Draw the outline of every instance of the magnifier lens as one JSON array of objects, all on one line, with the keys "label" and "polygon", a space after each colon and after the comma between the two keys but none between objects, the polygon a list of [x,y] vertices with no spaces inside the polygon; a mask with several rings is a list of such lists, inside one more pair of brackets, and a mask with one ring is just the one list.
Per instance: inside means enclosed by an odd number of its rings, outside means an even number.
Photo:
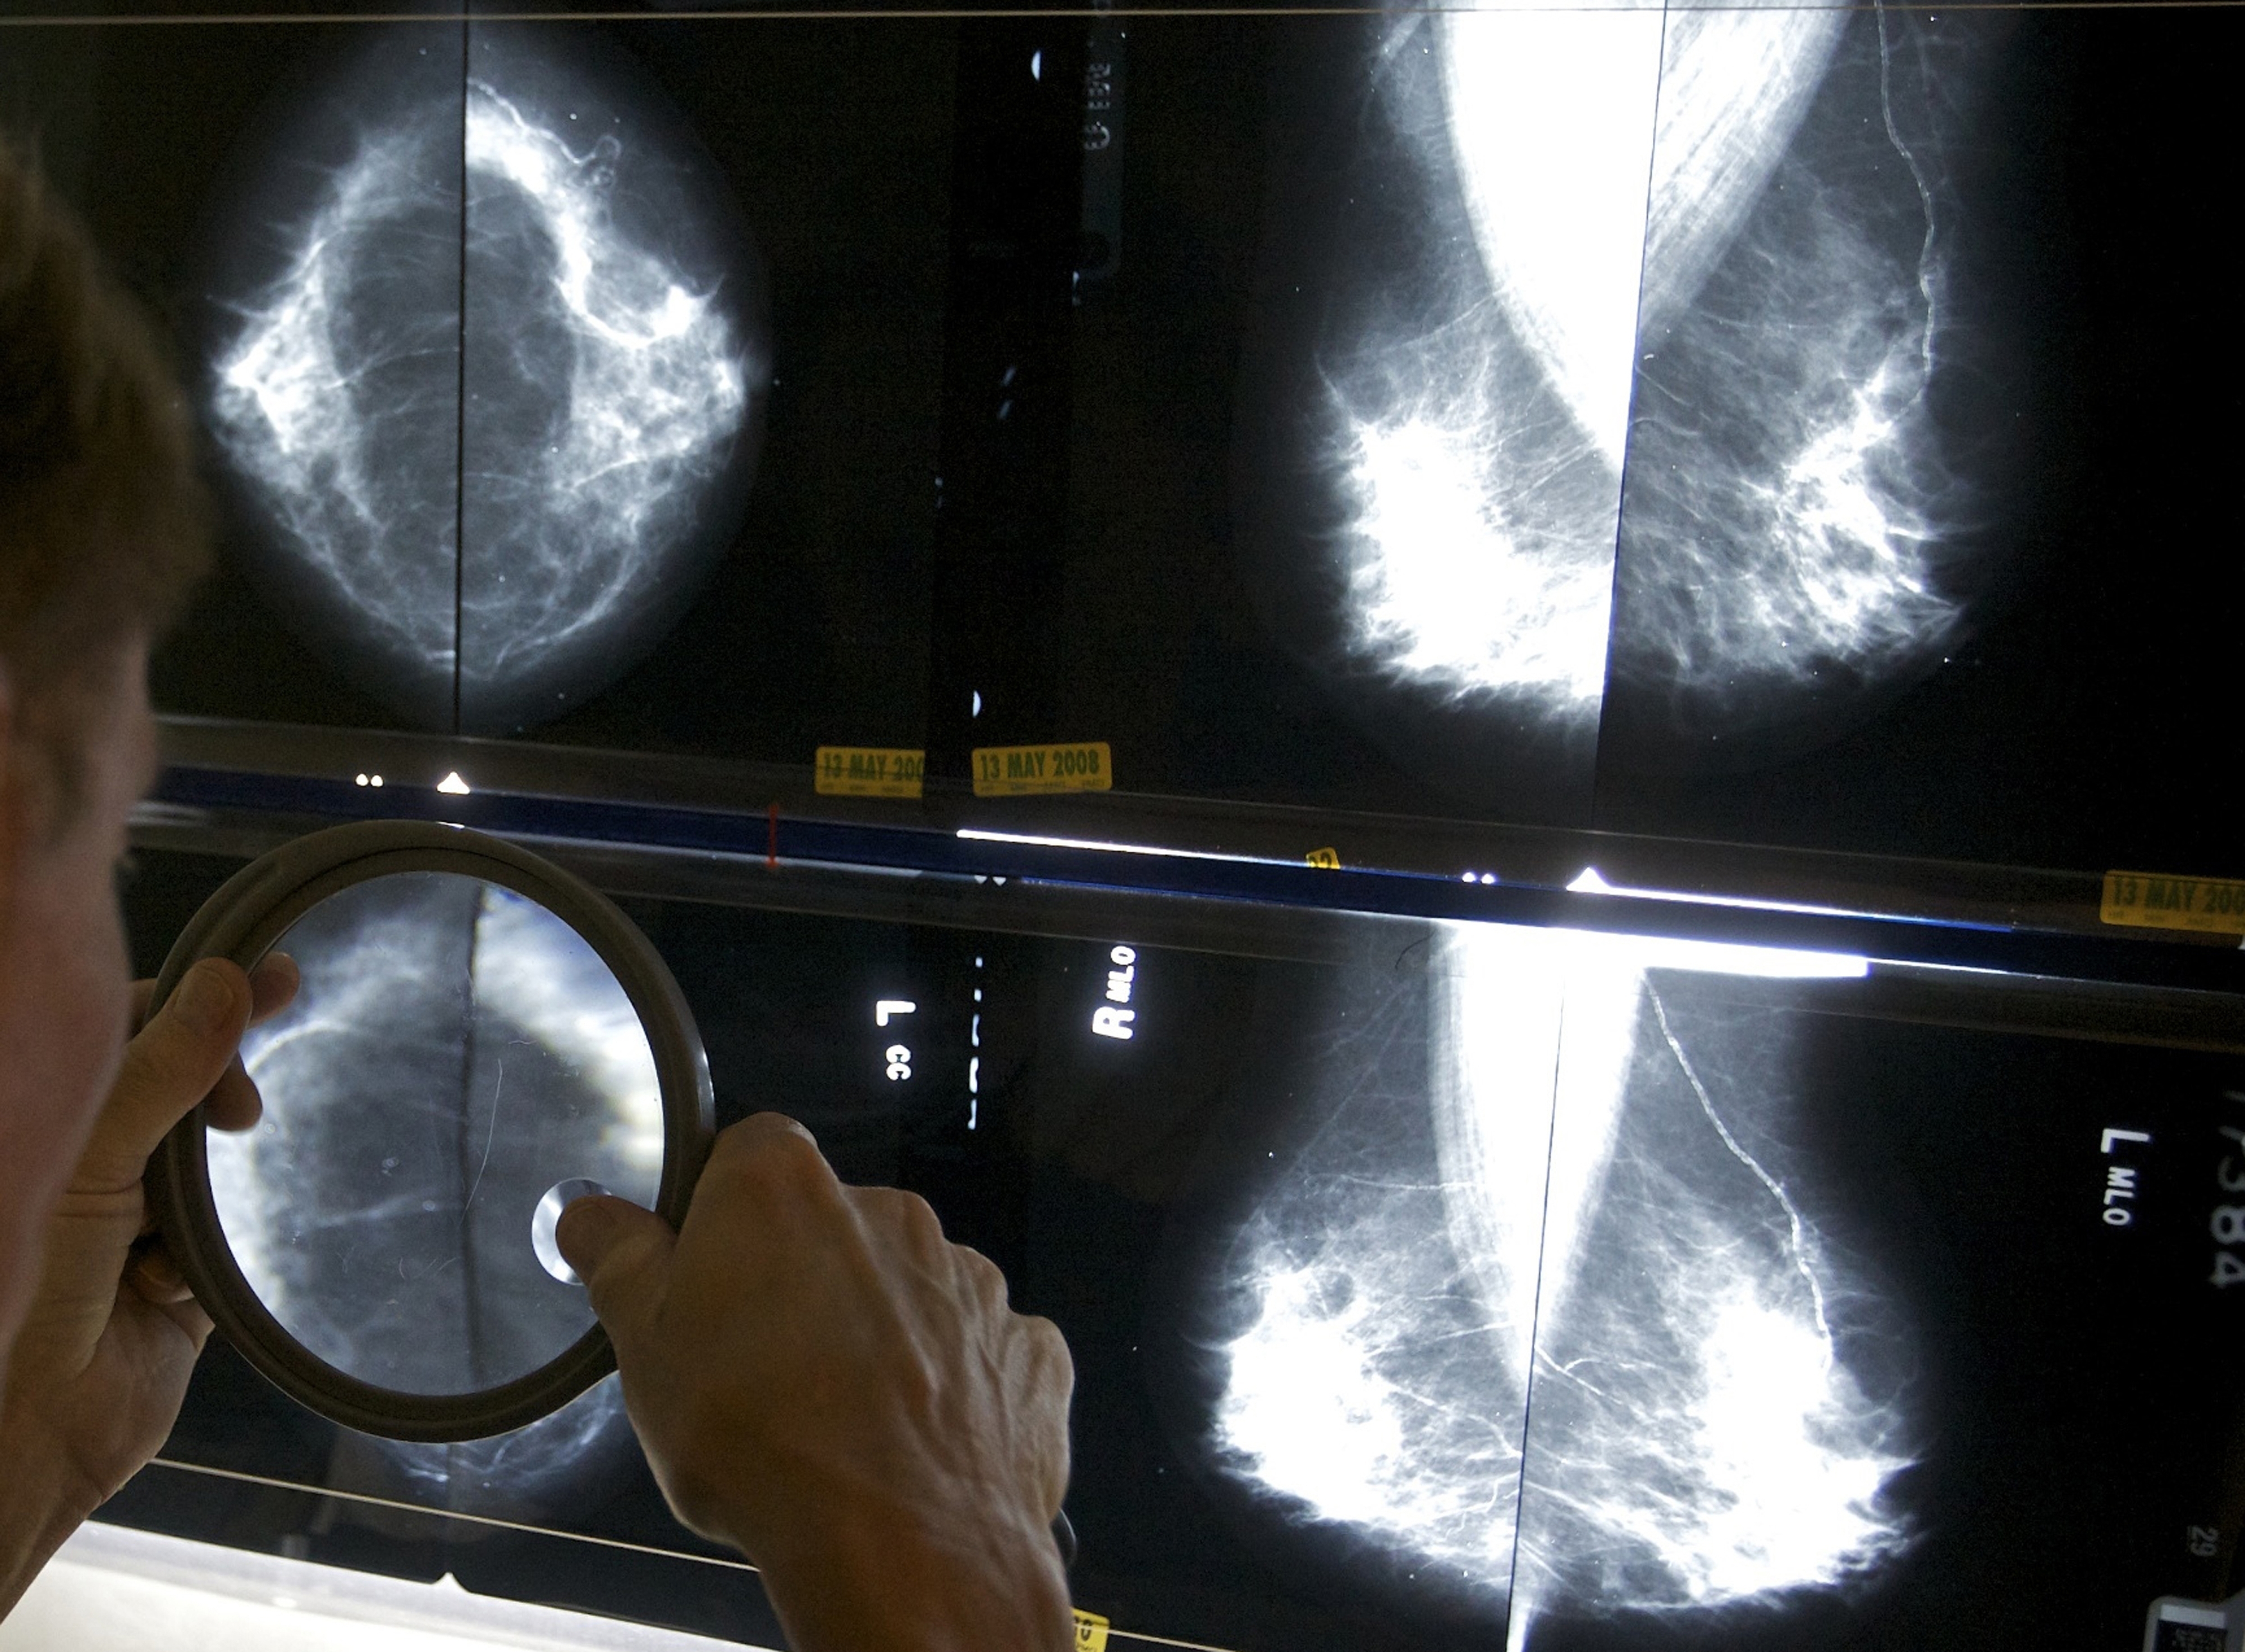
[{"label": "magnifier lens", "polygon": [[664,1119],[654,1052],[623,986],[584,938],[539,904],[502,885],[458,873],[406,870],[353,884],[311,907],[275,943],[296,959],[302,985],[292,1005],[246,1038],[242,1054],[266,1105],[260,1125],[237,1137],[213,1132],[207,1143],[211,1189],[224,1236],[251,1288],[288,1334],[343,1374],[405,1394],[462,1395],[521,1378],[560,1355],[594,1324],[586,1295],[553,1246],[553,1225],[571,1197],[601,1190],[652,1207],[663,1168]]}]

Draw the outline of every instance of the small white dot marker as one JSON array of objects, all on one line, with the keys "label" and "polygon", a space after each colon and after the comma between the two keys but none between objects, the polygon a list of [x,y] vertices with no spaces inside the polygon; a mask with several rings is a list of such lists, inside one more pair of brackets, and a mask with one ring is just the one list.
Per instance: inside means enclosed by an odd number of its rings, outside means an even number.
[{"label": "small white dot marker", "polygon": [[358,773],[355,778],[355,783],[360,787],[366,787],[370,783],[368,775],[364,773]]}]

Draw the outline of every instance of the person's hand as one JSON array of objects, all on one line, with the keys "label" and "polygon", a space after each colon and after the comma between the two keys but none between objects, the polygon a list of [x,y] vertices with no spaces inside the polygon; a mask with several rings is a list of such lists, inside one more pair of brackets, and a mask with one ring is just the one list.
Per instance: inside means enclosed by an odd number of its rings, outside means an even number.
[{"label": "person's hand", "polygon": [[801,1652],[1059,1652],[1074,1643],[1065,1576],[1050,1528],[1067,1487],[1072,1362],[1055,1326],[1009,1311],[1003,1274],[980,1253],[948,1242],[927,1203],[907,1192],[843,1186],[799,1124],[763,1114],[721,1134],[681,1231],[620,1198],[580,1199],[564,1211],[556,1236],[615,1344],[627,1408],[665,1494],[685,1525],[738,1548],[758,1566],[791,1644]]},{"label": "person's hand", "polygon": [[[198,963],[164,1005],[133,1037],[71,1181],[45,1231],[39,1285],[7,1362],[0,1422],[0,1615],[11,1604],[62,1540],[138,1471],[162,1444],[175,1419],[196,1357],[212,1327],[153,1234],[141,1182],[148,1158],[166,1132],[201,1100],[214,1127],[244,1130],[258,1120],[261,1103],[237,1055],[246,1026],[284,1007],[297,989],[295,965],[282,954],[261,960],[253,978],[222,958]],[[136,988],[135,1022],[144,1019],[152,983]]]}]

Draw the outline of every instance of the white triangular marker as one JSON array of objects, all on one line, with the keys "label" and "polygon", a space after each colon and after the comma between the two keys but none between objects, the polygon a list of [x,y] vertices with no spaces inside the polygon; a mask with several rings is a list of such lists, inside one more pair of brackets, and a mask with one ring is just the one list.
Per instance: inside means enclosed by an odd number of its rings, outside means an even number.
[{"label": "white triangular marker", "polygon": [[441,793],[455,796],[465,796],[470,794],[470,787],[457,772],[453,770],[437,783],[437,789]]}]

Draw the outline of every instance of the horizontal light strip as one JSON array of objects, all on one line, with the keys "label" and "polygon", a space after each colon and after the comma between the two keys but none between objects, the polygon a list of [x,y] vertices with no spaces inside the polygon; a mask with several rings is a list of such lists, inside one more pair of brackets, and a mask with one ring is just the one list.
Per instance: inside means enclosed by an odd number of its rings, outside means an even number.
[{"label": "horizontal light strip", "polygon": [[1570,892],[1588,893],[1683,904],[1828,917],[1864,917],[1876,915],[1844,908],[1748,897],[1636,888],[1612,884],[1603,878],[1595,867],[1586,867],[1566,888]]},{"label": "horizontal light strip", "polygon": [[1106,841],[961,829],[955,835],[962,840],[1116,853],[1232,863],[1282,866],[1306,865],[1307,862],[1296,862],[1275,858]]},{"label": "horizontal light strip", "polygon": [[1704,940],[1569,931],[1577,939],[1612,949],[1636,967],[1787,979],[1844,979],[1866,978],[1869,970],[1869,959],[1859,955]]}]

